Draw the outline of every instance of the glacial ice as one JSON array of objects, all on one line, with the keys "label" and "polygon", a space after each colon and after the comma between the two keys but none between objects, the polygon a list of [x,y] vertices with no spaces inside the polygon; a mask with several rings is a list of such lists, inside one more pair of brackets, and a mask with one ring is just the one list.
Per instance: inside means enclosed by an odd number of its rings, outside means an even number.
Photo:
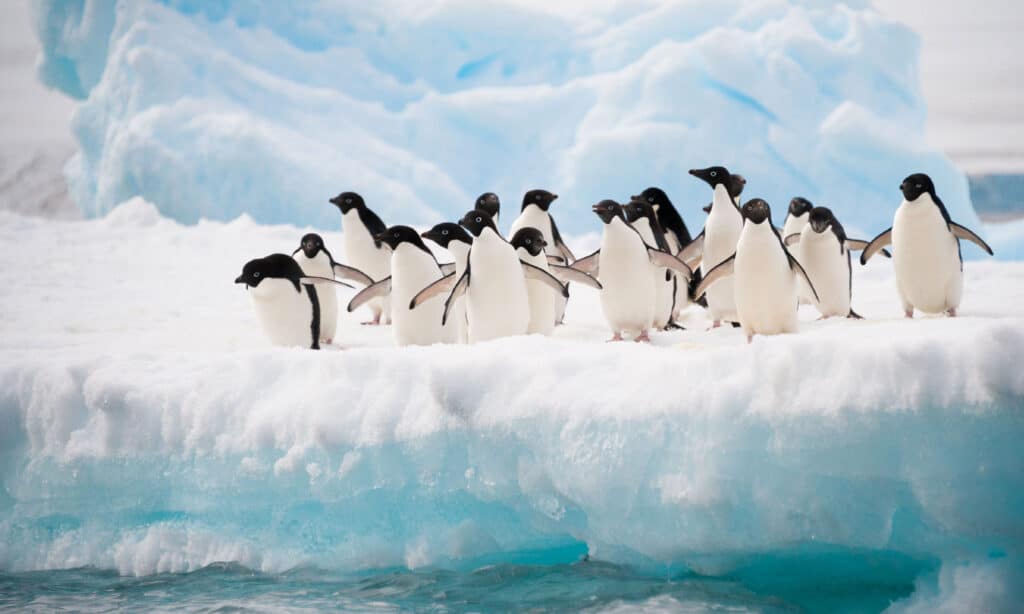
[{"label": "glacial ice", "polygon": [[925,107],[917,81],[917,35],[877,14],[868,3],[764,0],[605,4],[447,2],[417,9],[395,0],[367,3],[316,3],[301,10],[270,1],[244,2],[45,0],[37,4],[37,26],[44,50],[40,73],[45,82],[81,100],[72,125],[81,150],[66,170],[73,197],[86,215],[99,216],[130,197],[143,196],[167,216],[185,223],[250,215],[255,221],[330,227],[338,221],[325,199],[343,189],[359,190],[389,223],[427,224],[459,215],[480,191],[496,190],[513,211],[526,188],[547,187],[562,195],[556,211],[565,230],[580,234],[593,224],[586,207],[604,197],[624,198],[649,184],[665,187],[692,227],[699,227],[708,188],[686,175],[686,169],[722,162],[749,178],[748,191],[773,203],[778,223],[791,196],[800,195],[835,209],[849,231],[868,237],[890,225],[901,179],[914,170],[930,173],[956,221],[973,228],[978,226],[964,175],[924,141]]}]

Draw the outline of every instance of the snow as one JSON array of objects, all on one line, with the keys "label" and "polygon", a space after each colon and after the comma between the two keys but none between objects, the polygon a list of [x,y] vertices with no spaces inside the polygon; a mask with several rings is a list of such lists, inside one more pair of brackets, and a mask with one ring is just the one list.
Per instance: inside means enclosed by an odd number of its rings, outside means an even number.
[{"label": "snow", "polygon": [[[994,610],[1020,599],[1024,462],[1018,447],[1024,432],[1024,262],[968,261],[961,317],[902,319],[890,262],[877,258],[855,272],[854,307],[868,319],[815,321],[812,310],[802,311],[800,333],[745,341],[734,329],[709,330],[698,309],[686,313],[687,331],[656,334],[652,345],[608,343],[596,292],[575,288],[565,325],[551,338],[524,336],[468,346],[392,347],[389,329],[359,326],[366,314],[343,314],[337,346],[319,352],[268,347],[243,290],[231,281],[251,257],[294,249],[308,228],[256,225],[249,217],[185,226],[159,215],[155,206],[137,198],[94,221],[46,221],[0,212],[0,240],[9,250],[0,307],[0,568],[16,570],[96,566],[134,575],[191,570],[225,559],[272,572],[307,564],[344,569],[478,565],[543,551],[551,562],[583,553],[661,574],[686,569],[713,575],[740,574],[760,560],[841,560],[884,582],[887,559],[910,569],[919,589],[898,607],[911,612],[976,603]],[[594,244],[595,235],[566,239],[577,254]],[[341,239],[334,226],[319,230],[329,248]]]},{"label": "snow", "polygon": [[929,172],[957,222],[977,227],[964,175],[924,140],[926,110],[917,79],[917,35],[880,15],[865,2],[761,1],[636,3],[504,3],[489,5],[460,0],[415,9],[397,0],[353,5],[322,2],[303,10],[284,10],[277,2],[99,1],[39,2],[37,28],[44,50],[40,74],[48,84],[80,99],[72,126],[81,151],[66,170],[72,196],[85,215],[98,216],[133,196],[142,196],[176,221],[230,220],[245,212],[259,222],[327,226],[335,215],[325,199],[345,189],[358,190],[388,223],[426,224],[460,215],[481,191],[496,190],[513,211],[524,190],[544,186],[562,195],[555,212],[563,230],[579,234],[589,226],[589,205],[609,196],[625,197],[653,184],[667,189],[692,225],[709,199],[706,186],[686,175],[687,169],[721,163],[746,176],[751,196],[765,197],[780,212],[795,194],[834,209],[850,231],[864,236],[889,225],[902,178],[914,171]]}]

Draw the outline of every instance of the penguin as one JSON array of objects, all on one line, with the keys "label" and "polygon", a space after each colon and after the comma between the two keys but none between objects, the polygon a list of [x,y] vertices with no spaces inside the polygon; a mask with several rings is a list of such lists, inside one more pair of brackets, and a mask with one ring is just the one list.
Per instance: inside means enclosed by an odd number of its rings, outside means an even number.
[{"label": "penguin", "polygon": [[[343,235],[343,247],[346,259],[350,265],[362,271],[376,281],[382,280],[390,274],[391,253],[386,243],[374,239],[388,228],[375,213],[367,207],[363,198],[356,192],[344,192],[328,200],[339,209],[342,215]],[[389,298],[385,296],[368,303],[374,318],[363,324],[373,325],[386,324],[390,322]]]},{"label": "penguin", "polygon": [[[736,245],[744,225],[744,219],[731,193],[741,184],[724,166],[714,166],[703,169],[692,169],[688,173],[708,183],[713,189],[712,205],[702,233],[679,255],[685,262],[693,263],[699,254],[702,276],[706,277],[709,272],[736,251]],[[713,327],[719,326],[723,320],[734,322],[738,319],[732,278],[728,278],[708,290],[706,297],[709,314],[713,321]]]},{"label": "penguin", "polygon": [[445,277],[439,264],[418,233],[410,227],[398,224],[373,237],[389,246],[392,254],[390,267],[391,275],[362,290],[348,304],[349,312],[376,298],[390,295],[392,300],[392,330],[396,346],[429,345],[437,343],[450,343],[456,340],[456,327],[442,322],[442,305],[438,303],[414,311],[409,303],[425,287]]},{"label": "penguin", "polygon": [[[662,251],[671,253],[669,239],[663,230],[651,204],[646,200],[634,198],[631,202],[623,207],[627,222],[636,230],[647,245],[656,247]],[[656,305],[653,325],[655,329],[666,330],[673,328],[681,328],[674,322],[675,302],[677,298],[676,290],[679,285],[673,272],[669,268],[657,267],[652,270],[656,291]],[[685,283],[683,292],[684,300],[688,292]]]},{"label": "penguin", "polygon": [[497,228],[499,223],[500,205],[499,197],[494,192],[487,192],[480,195],[476,200],[475,209],[487,212],[491,216]]},{"label": "penguin", "polygon": [[[795,246],[795,256],[815,288],[818,298],[814,303],[823,319],[835,316],[862,319],[851,307],[852,288],[851,251],[861,250],[867,245],[866,241],[848,238],[843,227],[835,217],[831,210],[825,207],[814,207],[805,216],[808,222],[799,232],[788,235],[784,241],[787,246]],[[810,290],[800,283],[800,293],[806,291],[810,297]],[[789,209],[792,215],[793,209],[792,202]]]},{"label": "penguin", "polygon": [[[542,233],[548,246],[545,251],[550,257],[550,261],[565,265],[571,265],[575,258],[572,252],[563,241],[553,217],[549,213],[549,208],[558,195],[542,189],[533,189],[524,194],[520,216],[514,221],[510,229],[510,235],[514,235],[518,230],[524,227],[533,227],[539,229]],[[556,299],[556,304],[553,310],[553,317],[555,324],[560,324],[564,318],[566,300]]]},{"label": "penguin", "polygon": [[[632,202],[645,201],[652,206],[657,216],[657,220],[664,232],[668,245],[667,251],[674,255],[678,255],[682,248],[692,243],[692,237],[685,223],[667,195],[662,189],[655,187],[649,187],[639,194],[631,197]],[[690,289],[687,285],[675,283],[676,289],[674,294],[673,309],[671,316],[673,320],[678,319],[681,311],[689,302]],[[695,276],[694,282],[699,281],[699,274]]]},{"label": "penguin", "polygon": [[245,285],[260,324],[272,344],[280,346],[298,346],[318,350],[321,336],[321,310],[316,285],[327,285],[334,284],[352,288],[347,284],[323,277],[306,275],[298,263],[287,254],[272,254],[265,257],[249,261],[244,266],[241,274],[235,279],[235,283]]},{"label": "penguin", "polygon": [[912,318],[916,309],[926,313],[945,313],[952,318],[956,316],[962,293],[962,258],[960,246],[961,239],[973,242],[990,255],[994,255],[992,249],[974,232],[952,221],[944,204],[937,194],[931,178],[922,172],[908,176],[899,186],[905,198],[896,210],[893,226],[875,237],[864,249],[861,255],[861,264],[865,264],[873,255],[891,243],[893,247],[893,257],[898,292],[906,318]]},{"label": "penguin", "polygon": [[[811,202],[802,197],[794,197],[790,202],[782,233],[785,240],[794,235],[798,236],[807,225],[810,213],[814,206]],[[800,301],[801,304],[812,304],[809,291],[803,284],[798,282]]]},{"label": "penguin", "polygon": [[[466,270],[468,263],[468,257],[472,242],[472,237],[463,227],[454,223],[447,222],[438,224],[421,235],[424,239],[428,239],[444,248],[452,255],[454,262],[450,264],[442,264],[441,269],[444,274],[454,273],[454,280],[459,279]],[[468,339],[468,328],[465,304],[465,297],[460,297],[453,306],[450,318],[457,331],[458,343],[466,343]]]},{"label": "penguin", "polygon": [[[745,186],[746,182],[745,178],[741,175],[733,173],[727,187],[729,193],[737,207],[740,205],[739,198]],[[701,209],[706,213],[710,213],[713,206],[713,201]]]},{"label": "penguin", "polygon": [[[555,323],[552,315],[554,311],[556,295],[548,284],[536,280],[526,280],[527,292],[530,310],[529,323],[527,333],[549,335],[553,332]],[[545,252],[546,242],[541,231],[535,227],[525,226],[516,231],[510,241],[521,261],[531,264],[543,270],[548,271],[547,258]]]},{"label": "penguin", "polygon": [[622,206],[614,200],[604,200],[593,206],[593,210],[604,223],[601,249],[573,263],[573,268],[594,275],[602,286],[600,297],[603,312],[613,334],[609,341],[622,341],[624,332],[636,332],[635,342],[650,342],[649,330],[654,322],[657,292],[651,267],[664,267],[677,272],[688,283],[692,274],[687,266],[672,255],[647,244],[636,229],[627,223]]},{"label": "penguin", "polygon": [[[357,269],[337,263],[324,245],[322,237],[314,232],[302,236],[299,247],[292,252],[292,256],[301,267],[305,275],[332,278],[338,277],[351,280],[366,286],[371,285],[374,281]],[[331,344],[335,336],[337,325],[337,295],[333,288],[325,288],[317,294],[320,302],[320,342]]]},{"label": "penguin", "polygon": [[796,279],[798,275],[805,280],[816,300],[818,296],[813,285],[798,261],[789,253],[772,224],[770,208],[766,201],[755,197],[742,207],[744,222],[735,253],[710,270],[697,288],[698,295],[730,277],[734,279],[736,309],[740,324],[750,344],[754,334],[776,334],[796,332],[798,301]]}]

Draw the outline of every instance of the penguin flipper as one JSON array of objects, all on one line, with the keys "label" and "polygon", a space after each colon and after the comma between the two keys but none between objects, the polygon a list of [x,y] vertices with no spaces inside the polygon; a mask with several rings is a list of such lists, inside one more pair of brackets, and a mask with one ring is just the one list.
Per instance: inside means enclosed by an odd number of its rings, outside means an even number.
[{"label": "penguin flipper", "polygon": [[569,266],[565,266],[557,264],[549,264],[549,269],[551,273],[563,283],[576,282],[599,290],[603,288],[600,282],[584,272]]},{"label": "penguin flipper", "polygon": [[444,275],[444,276],[428,285],[414,296],[409,303],[409,310],[415,309],[419,305],[430,299],[443,293],[448,292],[453,288],[456,282],[454,271]]},{"label": "penguin flipper", "polygon": [[669,253],[647,246],[647,251],[651,264],[657,266],[671,269],[680,273],[687,282],[692,278],[692,270],[687,264]]},{"label": "penguin flipper", "polygon": [[784,240],[784,244],[788,247],[794,245],[799,242],[801,237],[801,233],[791,233],[790,235],[786,236]]},{"label": "penguin flipper", "polygon": [[566,265],[568,261],[562,256],[555,255],[551,254],[546,254],[546,259],[549,264],[560,265]]},{"label": "penguin flipper", "polygon": [[367,286],[374,284],[373,279],[358,269],[332,261],[332,266],[335,276],[340,278],[345,279]]},{"label": "penguin flipper", "polygon": [[570,263],[575,260],[575,256],[563,240],[553,217],[549,214],[550,223],[555,246],[557,248],[564,258],[566,263]]},{"label": "penguin flipper", "polygon": [[439,265],[440,269],[443,275],[447,276],[449,274],[454,273],[456,267],[454,263],[444,263]]},{"label": "penguin flipper", "polygon": [[572,264],[572,268],[583,272],[595,277],[597,277],[599,273],[600,263],[600,250],[597,250],[589,255],[577,260]]},{"label": "penguin flipper", "polygon": [[734,274],[735,253],[711,269],[705,276],[694,292],[694,297],[699,298],[704,295],[710,287],[719,281]]},{"label": "penguin flipper", "polygon": [[790,263],[790,267],[797,275],[802,276],[808,286],[811,290],[814,296],[816,301],[820,301],[818,294],[802,265],[792,256],[787,253],[788,258]]},{"label": "penguin flipper", "polygon": [[976,234],[967,228],[950,221],[949,226],[952,232],[957,238],[969,241],[974,243],[980,247],[990,255],[994,255],[992,248]]},{"label": "penguin flipper", "polygon": [[388,276],[368,286],[359,292],[352,298],[347,307],[347,311],[351,312],[375,298],[387,296],[391,291],[391,276]]},{"label": "penguin flipper", "polygon": [[[869,244],[869,242],[856,239],[846,239],[845,244],[848,251],[855,251],[864,250]],[[891,258],[891,253],[887,250],[883,248],[879,252],[887,258]]]},{"label": "penguin flipper", "polygon": [[701,264],[703,254],[704,232],[702,231],[698,236],[686,246],[677,254],[677,258],[685,262],[692,270]]},{"label": "penguin flipper", "polygon": [[863,250],[860,259],[861,264],[864,265],[873,255],[892,242],[892,229],[891,227],[875,237]]},{"label": "penguin flipper", "polygon": [[857,313],[851,308],[848,315],[847,316],[848,319],[853,319],[860,320],[865,319],[861,315]]},{"label": "penguin flipper", "polygon": [[445,306],[442,317],[442,327],[446,324],[450,310],[454,305],[458,298],[467,292],[470,278],[470,270],[467,263],[467,269],[455,284],[445,302]]},{"label": "penguin flipper", "polygon": [[568,298],[569,295],[567,287],[561,283],[558,279],[550,273],[534,265],[521,261],[520,263],[526,279],[539,281],[558,291],[564,297]]},{"label": "penguin flipper", "polygon": [[301,284],[307,285],[331,285],[329,284],[339,285],[351,289],[355,288],[349,284],[334,279],[316,276],[302,276],[299,280]]}]

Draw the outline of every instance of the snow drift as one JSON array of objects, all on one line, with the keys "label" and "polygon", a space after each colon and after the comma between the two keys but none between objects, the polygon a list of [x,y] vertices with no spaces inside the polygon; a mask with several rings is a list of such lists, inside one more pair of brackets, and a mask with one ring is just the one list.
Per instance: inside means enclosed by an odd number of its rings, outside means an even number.
[{"label": "snow drift", "polygon": [[318,3],[300,10],[273,2],[42,1],[37,6],[38,33],[45,49],[40,73],[45,82],[81,100],[72,125],[81,150],[66,170],[73,197],[86,214],[100,215],[132,196],[144,196],[169,217],[189,224],[205,218],[227,220],[245,212],[260,222],[326,225],[335,219],[325,199],[344,189],[359,190],[389,223],[425,224],[460,215],[481,191],[496,190],[513,210],[526,189],[543,186],[562,194],[558,207],[564,229],[580,233],[591,221],[586,208],[603,197],[625,198],[650,184],[663,186],[695,227],[709,198],[706,187],[685,174],[687,169],[722,163],[747,176],[749,194],[767,198],[780,217],[791,196],[800,195],[835,209],[847,228],[868,236],[890,224],[902,178],[914,171],[929,172],[957,222],[977,226],[964,176],[924,141],[925,107],[917,80],[917,37],[905,27],[882,18],[866,2],[760,1],[637,3],[627,6],[486,4],[461,0],[415,9],[402,2]]}]

